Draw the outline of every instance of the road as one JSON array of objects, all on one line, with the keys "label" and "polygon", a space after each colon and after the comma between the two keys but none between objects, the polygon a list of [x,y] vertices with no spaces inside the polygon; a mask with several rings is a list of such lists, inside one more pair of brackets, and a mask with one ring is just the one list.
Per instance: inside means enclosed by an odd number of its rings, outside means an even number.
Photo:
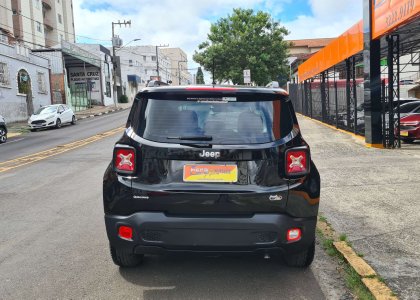
[{"label": "road", "polygon": [[63,125],[63,127],[59,129],[51,129],[32,132],[11,138],[4,144],[0,144],[0,162],[3,161],[12,159],[52,148],[56,146],[82,139],[110,130],[125,124],[128,114],[128,110],[124,110],[110,114],[82,120],[75,125]]},{"label": "road", "polygon": [[[109,253],[102,208],[102,175],[111,158],[113,144],[120,135],[116,134],[79,148],[24,166],[0,173],[0,298],[5,299],[155,299],[320,299],[340,297],[347,293],[337,279],[336,267],[318,247],[315,263],[307,270],[288,268],[279,260],[250,256],[207,257],[203,256],[148,256],[140,267],[127,270],[119,268],[112,263]],[[13,158],[17,156],[28,154],[121,126],[125,121],[127,113],[123,112],[82,122],[72,127],[30,134],[0,150],[3,157]]]}]

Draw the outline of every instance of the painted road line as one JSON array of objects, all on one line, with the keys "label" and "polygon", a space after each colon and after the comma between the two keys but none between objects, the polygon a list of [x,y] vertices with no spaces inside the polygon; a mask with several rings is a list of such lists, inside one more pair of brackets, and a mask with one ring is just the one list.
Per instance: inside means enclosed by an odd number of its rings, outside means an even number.
[{"label": "painted road line", "polygon": [[105,132],[97,134],[93,136],[80,140],[66,144],[57,146],[53,148],[36,153],[0,163],[0,173],[36,162],[71,150],[76,149],[89,144],[100,140],[118,133],[122,133],[125,127],[118,127],[118,128]]}]

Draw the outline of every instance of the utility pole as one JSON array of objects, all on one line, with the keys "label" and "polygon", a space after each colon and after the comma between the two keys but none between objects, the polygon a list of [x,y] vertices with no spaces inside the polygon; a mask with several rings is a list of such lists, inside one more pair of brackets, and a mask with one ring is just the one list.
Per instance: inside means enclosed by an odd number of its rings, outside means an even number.
[{"label": "utility pole", "polygon": [[158,48],[161,47],[169,47],[169,44],[164,44],[166,45],[157,45],[156,48],[156,58],[157,72],[157,76],[160,80],[159,75],[159,63]]},{"label": "utility pole", "polygon": [[123,24],[126,28],[127,24],[130,28],[131,24],[131,20],[126,21],[124,20],[123,22],[117,21],[119,22],[112,22],[112,44],[113,56],[113,60],[112,58],[114,72],[113,73],[113,85],[114,87],[113,92],[114,90],[114,96],[116,92],[117,95],[115,96],[114,97],[114,105],[117,106],[117,101],[118,95],[116,79],[116,72],[120,67],[119,65],[116,69],[117,64],[116,55],[115,47],[116,49],[116,42],[114,31],[114,25],[118,25],[121,27]]}]

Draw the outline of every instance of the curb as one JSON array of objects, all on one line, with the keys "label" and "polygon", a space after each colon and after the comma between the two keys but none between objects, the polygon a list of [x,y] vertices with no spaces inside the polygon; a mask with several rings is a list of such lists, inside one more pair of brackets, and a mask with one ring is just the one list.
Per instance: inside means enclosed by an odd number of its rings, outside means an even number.
[{"label": "curb", "polygon": [[379,276],[375,271],[364,259],[360,257],[346,241],[337,241],[337,235],[333,228],[326,221],[322,221],[318,219],[317,225],[317,229],[321,231],[325,237],[330,238],[334,240],[333,245],[338,252],[342,255],[347,262],[357,273],[361,278],[361,280],[365,286],[371,293],[375,299],[382,300],[398,300],[398,299],[390,288],[381,280]]},{"label": "curb", "polygon": [[[92,118],[97,116],[101,116],[107,114],[117,111],[119,111],[124,110],[129,108],[125,108],[119,107],[121,108],[111,109],[110,109],[106,111],[88,115],[83,115],[79,117],[76,118],[79,120],[85,119],[89,118]],[[77,117],[77,114],[76,115]]]},{"label": "curb", "polygon": [[8,132],[7,135],[8,138],[17,137],[15,136],[19,136],[23,133],[15,132]]}]

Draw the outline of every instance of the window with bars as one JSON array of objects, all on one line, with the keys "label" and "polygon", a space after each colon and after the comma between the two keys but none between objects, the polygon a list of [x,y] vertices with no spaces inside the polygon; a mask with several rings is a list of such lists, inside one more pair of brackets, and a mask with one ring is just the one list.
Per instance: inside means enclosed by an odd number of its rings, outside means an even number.
[{"label": "window with bars", "polygon": [[45,73],[39,72],[37,72],[38,91],[40,93],[46,94],[47,93],[45,77]]},{"label": "window with bars", "polygon": [[7,86],[11,85],[10,84],[9,77],[8,65],[6,63],[2,62],[0,62],[0,85]]}]

